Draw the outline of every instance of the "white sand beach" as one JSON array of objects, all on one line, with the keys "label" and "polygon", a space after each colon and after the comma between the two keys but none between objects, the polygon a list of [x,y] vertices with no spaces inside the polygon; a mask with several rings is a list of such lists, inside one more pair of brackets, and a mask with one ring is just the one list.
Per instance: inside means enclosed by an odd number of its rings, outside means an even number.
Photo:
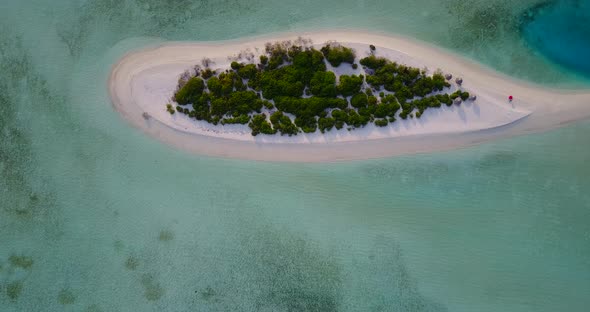
[{"label": "white sand beach", "polygon": [[[513,79],[455,54],[428,44],[405,38],[350,31],[286,34],[219,42],[186,43],[172,42],[128,53],[113,67],[108,85],[114,107],[132,124],[159,140],[193,153],[221,157],[276,161],[330,161],[375,158],[414,153],[454,149],[468,146],[495,139],[547,130],[578,120],[590,118],[590,91],[549,89]],[[263,51],[265,42],[293,40],[300,36],[311,39],[318,48],[327,41],[336,41],[355,49],[359,59],[369,54],[369,43],[377,46],[377,55],[411,66],[428,69],[430,73],[437,69],[464,79],[462,88],[477,95],[477,100],[464,102],[460,105],[426,110],[420,119],[399,120],[382,129],[371,124],[362,129],[330,131],[325,133],[300,134],[296,136],[264,135],[252,136],[248,127],[244,125],[215,126],[203,121],[197,121],[182,114],[170,115],[165,108],[176,87],[178,78],[184,71],[199,63],[205,56],[213,60],[214,68],[225,69],[230,66],[228,58],[247,48],[255,54]],[[333,70],[337,73],[362,73],[362,68],[355,70],[345,64]],[[514,96],[514,101],[508,101],[508,95]],[[453,82],[452,91],[458,87]]]}]

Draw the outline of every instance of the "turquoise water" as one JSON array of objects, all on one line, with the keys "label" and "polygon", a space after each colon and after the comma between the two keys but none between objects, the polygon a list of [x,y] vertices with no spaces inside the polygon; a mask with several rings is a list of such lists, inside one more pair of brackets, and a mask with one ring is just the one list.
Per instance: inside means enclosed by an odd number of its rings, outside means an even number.
[{"label": "turquoise water", "polygon": [[590,1],[582,0],[574,0],[572,1],[550,2],[531,9],[524,14],[523,33],[525,39],[534,47],[544,54],[550,59],[563,66],[590,78],[590,32]]},{"label": "turquoise water", "polygon": [[[327,164],[282,164],[195,157],[170,148],[133,129],[112,110],[105,89],[109,66],[128,50],[162,40],[198,40],[236,38],[250,34],[315,28],[358,27],[377,31],[408,34],[448,47],[510,74],[535,81],[556,84],[587,84],[578,75],[552,63],[543,51],[534,50],[522,36],[522,14],[539,2],[487,1],[303,1],[290,3],[271,1],[203,1],[98,0],[92,1],[3,1],[0,5],[0,216],[0,311],[586,311],[590,301],[590,186],[588,122],[538,135],[522,137],[452,152],[367,161]],[[32,259],[32,266],[18,260],[18,255]]]}]

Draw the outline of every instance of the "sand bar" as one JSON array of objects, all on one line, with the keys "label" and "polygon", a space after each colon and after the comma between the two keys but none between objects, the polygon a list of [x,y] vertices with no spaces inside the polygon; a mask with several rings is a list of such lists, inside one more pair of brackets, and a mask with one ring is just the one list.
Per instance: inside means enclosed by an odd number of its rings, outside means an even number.
[{"label": "sand bar", "polygon": [[[375,158],[406,154],[454,149],[473,145],[495,139],[542,131],[590,117],[590,90],[570,90],[550,89],[510,78],[455,54],[425,43],[402,37],[379,35],[354,31],[338,32],[325,32],[284,34],[228,41],[191,43],[171,42],[128,53],[113,67],[109,82],[109,90],[114,106],[127,121],[157,139],[195,154],[255,160],[313,162]],[[373,125],[351,131],[343,130],[286,137],[278,135],[252,137],[245,125],[215,126],[189,118],[181,114],[169,115],[164,108],[176,85],[177,78],[183,71],[196,64],[204,57],[213,58],[216,67],[225,68],[229,66],[228,57],[246,49],[263,51],[265,42],[294,39],[298,37],[310,38],[318,46],[331,39],[357,49],[357,57],[362,59],[368,52],[368,44],[376,45],[378,53],[398,62],[431,70],[439,69],[464,78],[464,88],[478,95],[477,101],[457,107],[427,110],[421,119],[400,120],[385,128],[378,128]],[[507,101],[508,94],[516,99],[511,103]]]}]

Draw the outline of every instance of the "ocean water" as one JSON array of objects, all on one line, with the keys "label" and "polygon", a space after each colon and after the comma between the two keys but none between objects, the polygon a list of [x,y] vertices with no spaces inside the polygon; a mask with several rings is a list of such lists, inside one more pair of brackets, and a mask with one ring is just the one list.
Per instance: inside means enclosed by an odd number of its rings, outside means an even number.
[{"label": "ocean water", "polygon": [[583,76],[590,77],[590,35],[590,27],[581,27],[578,25],[588,25],[590,22],[590,1],[584,0],[575,0],[571,1],[549,2],[530,9],[523,15],[524,24],[522,23],[524,38],[534,47],[539,51],[555,62],[571,70],[579,72]]},{"label": "ocean water", "polygon": [[[516,77],[553,85],[588,86],[588,81],[571,68],[588,60],[568,55],[568,65],[533,43],[525,33],[544,21],[526,13],[544,1],[324,1],[161,1],[151,0],[25,1],[7,0],[0,2],[0,256],[0,311],[586,311],[590,303],[590,171],[589,121],[565,128],[450,152],[331,164],[287,164],[218,159],[188,155],[155,141],[128,125],[110,106],[105,83],[111,65],[128,50],[164,40],[207,40],[237,38],[249,35],[320,28],[357,28],[410,35],[442,45]],[[570,45],[583,47],[580,36],[571,35]],[[589,23],[576,23],[574,27],[589,27]]]}]

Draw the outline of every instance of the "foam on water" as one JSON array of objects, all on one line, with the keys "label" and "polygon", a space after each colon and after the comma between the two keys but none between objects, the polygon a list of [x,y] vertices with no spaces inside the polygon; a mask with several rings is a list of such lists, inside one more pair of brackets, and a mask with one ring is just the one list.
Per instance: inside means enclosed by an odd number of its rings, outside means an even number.
[{"label": "foam on water", "polygon": [[511,74],[544,82],[573,83],[577,77],[534,55],[519,36],[521,12],[541,1],[377,1],[158,1],[154,0],[14,1],[0,2],[0,311],[552,311],[585,311],[590,303],[590,252],[588,144],[589,123],[551,132],[449,153],[336,164],[276,164],[192,157],[150,139],[127,124],[110,106],[105,85],[110,67],[125,51],[164,39],[185,40],[227,39],[273,31],[308,29],[315,27],[365,27],[376,31],[401,32],[450,47]]}]

